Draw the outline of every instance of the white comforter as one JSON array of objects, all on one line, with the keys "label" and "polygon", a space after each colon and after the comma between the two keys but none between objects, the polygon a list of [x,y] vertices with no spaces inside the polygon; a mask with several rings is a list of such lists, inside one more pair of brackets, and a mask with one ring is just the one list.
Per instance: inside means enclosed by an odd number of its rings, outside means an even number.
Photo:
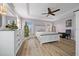
[{"label": "white comforter", "polygon": [[37,39],[41,42],[39,43],[44,43],[48,42],[57,41],[59,40],[59,34],[55,32],[36,32]]}]

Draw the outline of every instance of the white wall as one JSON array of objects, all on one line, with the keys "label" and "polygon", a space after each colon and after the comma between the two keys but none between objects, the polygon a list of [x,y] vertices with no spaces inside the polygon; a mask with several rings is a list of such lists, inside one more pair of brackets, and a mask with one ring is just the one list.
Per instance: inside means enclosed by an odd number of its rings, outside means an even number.
[{"label": "white wall", "polygon": [[56,32],[65,32],[66,27],[65,26],[65,20],[59,20],[54,23],[56,27]]}]

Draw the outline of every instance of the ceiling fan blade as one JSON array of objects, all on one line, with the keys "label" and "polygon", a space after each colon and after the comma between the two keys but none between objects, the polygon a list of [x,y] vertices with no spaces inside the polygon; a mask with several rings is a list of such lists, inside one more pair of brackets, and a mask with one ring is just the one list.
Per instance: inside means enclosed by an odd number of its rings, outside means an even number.
[{"label": "ceiling fan blade", "polygon": [[59,9],[53,11],[50,13],[53,13],[61,10]]},{"label": "ceiling fan blade", "polygon": [[52,9],[48,8],[48,12],[51,12],[51,10]]}]

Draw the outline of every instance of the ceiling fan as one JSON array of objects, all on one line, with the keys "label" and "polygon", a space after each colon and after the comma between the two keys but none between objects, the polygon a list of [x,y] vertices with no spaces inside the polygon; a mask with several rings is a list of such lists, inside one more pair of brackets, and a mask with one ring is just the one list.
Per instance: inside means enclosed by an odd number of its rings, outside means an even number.
[{"label": "ceiling fan", "polygon": [[47,14],[47,17],[50,15],[56,16],[55,15],[54,13],[58,11],[60,11],[60,9],[57,9],[53,11],[52,12],[50,8],[48,8],[48,13],[41,13],[44,14],[42,15]]}]

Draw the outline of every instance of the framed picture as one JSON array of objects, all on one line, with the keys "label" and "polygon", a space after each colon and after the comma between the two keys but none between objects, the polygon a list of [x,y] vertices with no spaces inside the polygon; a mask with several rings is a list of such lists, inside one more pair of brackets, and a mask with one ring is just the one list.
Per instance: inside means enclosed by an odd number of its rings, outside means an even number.
[{"label": "framed picture", "polygon": [[72,27],[72,19],[70,19],[66,21],[66,27]]}]

